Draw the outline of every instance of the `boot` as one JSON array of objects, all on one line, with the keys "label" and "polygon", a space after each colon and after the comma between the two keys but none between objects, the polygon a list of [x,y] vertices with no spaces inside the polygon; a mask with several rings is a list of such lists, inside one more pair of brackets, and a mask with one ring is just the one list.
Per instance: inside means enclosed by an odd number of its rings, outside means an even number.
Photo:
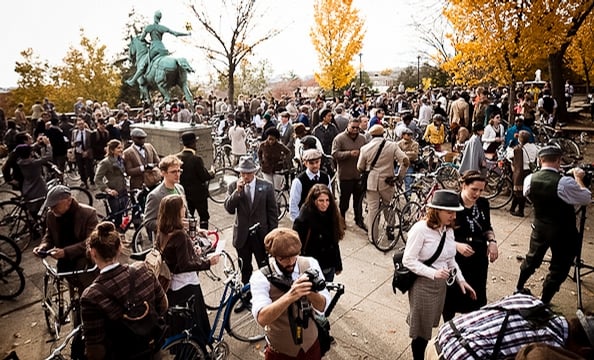
[{"label": "boot", "polygon": [[422,338],[418,337],[414,339],[413,339],[411,343],[411,347],[413,355],[413,360],[424,360],[425,349],[426,349],[428,342],[429,341]]}]

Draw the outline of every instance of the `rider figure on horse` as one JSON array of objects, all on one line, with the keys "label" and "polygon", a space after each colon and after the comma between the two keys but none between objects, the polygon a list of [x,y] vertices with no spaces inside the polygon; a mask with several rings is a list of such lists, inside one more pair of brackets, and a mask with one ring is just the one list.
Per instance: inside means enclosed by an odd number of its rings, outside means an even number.
[{"label": "rider figure on horse", "polygon": [[158,56],[165,56],[170,54],[168,50],[165,47],[162,41],[163,34],[169,33],[177,37],[182,36],[188,36],[192,33],[183,33],[174,31],[165,26],[160,24],[162,14],[159,10],[154,13],[154,23],[146,26],[139,38],[145,41],[146,35],[150,33],[151,40],[148,54],[146,54],[137,59],[136,71],[132,78],[125,81],[128,85],[133,86],[139,78],[141,76],[145,73],[149,60],[153,60]]}]

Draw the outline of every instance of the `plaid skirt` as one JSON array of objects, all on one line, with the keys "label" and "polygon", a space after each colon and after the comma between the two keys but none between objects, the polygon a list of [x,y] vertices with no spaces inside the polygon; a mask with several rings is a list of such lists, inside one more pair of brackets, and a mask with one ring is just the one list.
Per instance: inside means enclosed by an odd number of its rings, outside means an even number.
[{"label": "plaid skirt", "polygon": [[433,327],[438,327],[445,302],[446,288],[445,280],[438,279],[434,280],[421,276],[419,276],[411,288],[408,293],[410,309],[407,319],[409,326],[409,337],[413,339],[420,337],[427,340],[431,339]]}]

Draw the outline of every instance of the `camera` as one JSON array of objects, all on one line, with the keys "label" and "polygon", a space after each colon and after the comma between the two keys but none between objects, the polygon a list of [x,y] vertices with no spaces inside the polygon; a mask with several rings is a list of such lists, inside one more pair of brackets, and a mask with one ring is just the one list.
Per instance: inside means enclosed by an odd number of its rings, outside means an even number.
[{"label": "camera", "polygon": [[316,269],[310,268],[303,273],[307,275],[308,281],[312,283],[311,291],[318,292],[325,289],[326,287],[326,283],[324,278],[320,277],[319,273]]}]

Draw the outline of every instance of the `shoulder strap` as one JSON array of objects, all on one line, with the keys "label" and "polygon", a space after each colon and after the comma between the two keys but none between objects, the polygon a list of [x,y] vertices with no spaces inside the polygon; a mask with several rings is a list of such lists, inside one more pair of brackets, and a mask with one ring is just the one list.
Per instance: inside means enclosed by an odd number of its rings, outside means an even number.
[{"label": "shoulder strap", "polygon": [[138,151],[134,146],[135,145],[131,145],[130,147],[130,151],[135,154],[134,155],[137,159],[140,164],[146,165],[144,161],[142,160],[140,155]]},{"label": "shoulder strap", "polygon": [[371,164],[370,165],[370,170],[375,166],[376,162],[377,162],[383,148],[386,142],[385,138],[380,145]]},{"label": "shoulder strap", "polygon": [[432,265],[433,261],[434,263],[440,255],[443,249],[445,241],[447,230],[443,232],[439,245],[435,252],[429,259],[424,262],[424,264],[428,266]]}]

